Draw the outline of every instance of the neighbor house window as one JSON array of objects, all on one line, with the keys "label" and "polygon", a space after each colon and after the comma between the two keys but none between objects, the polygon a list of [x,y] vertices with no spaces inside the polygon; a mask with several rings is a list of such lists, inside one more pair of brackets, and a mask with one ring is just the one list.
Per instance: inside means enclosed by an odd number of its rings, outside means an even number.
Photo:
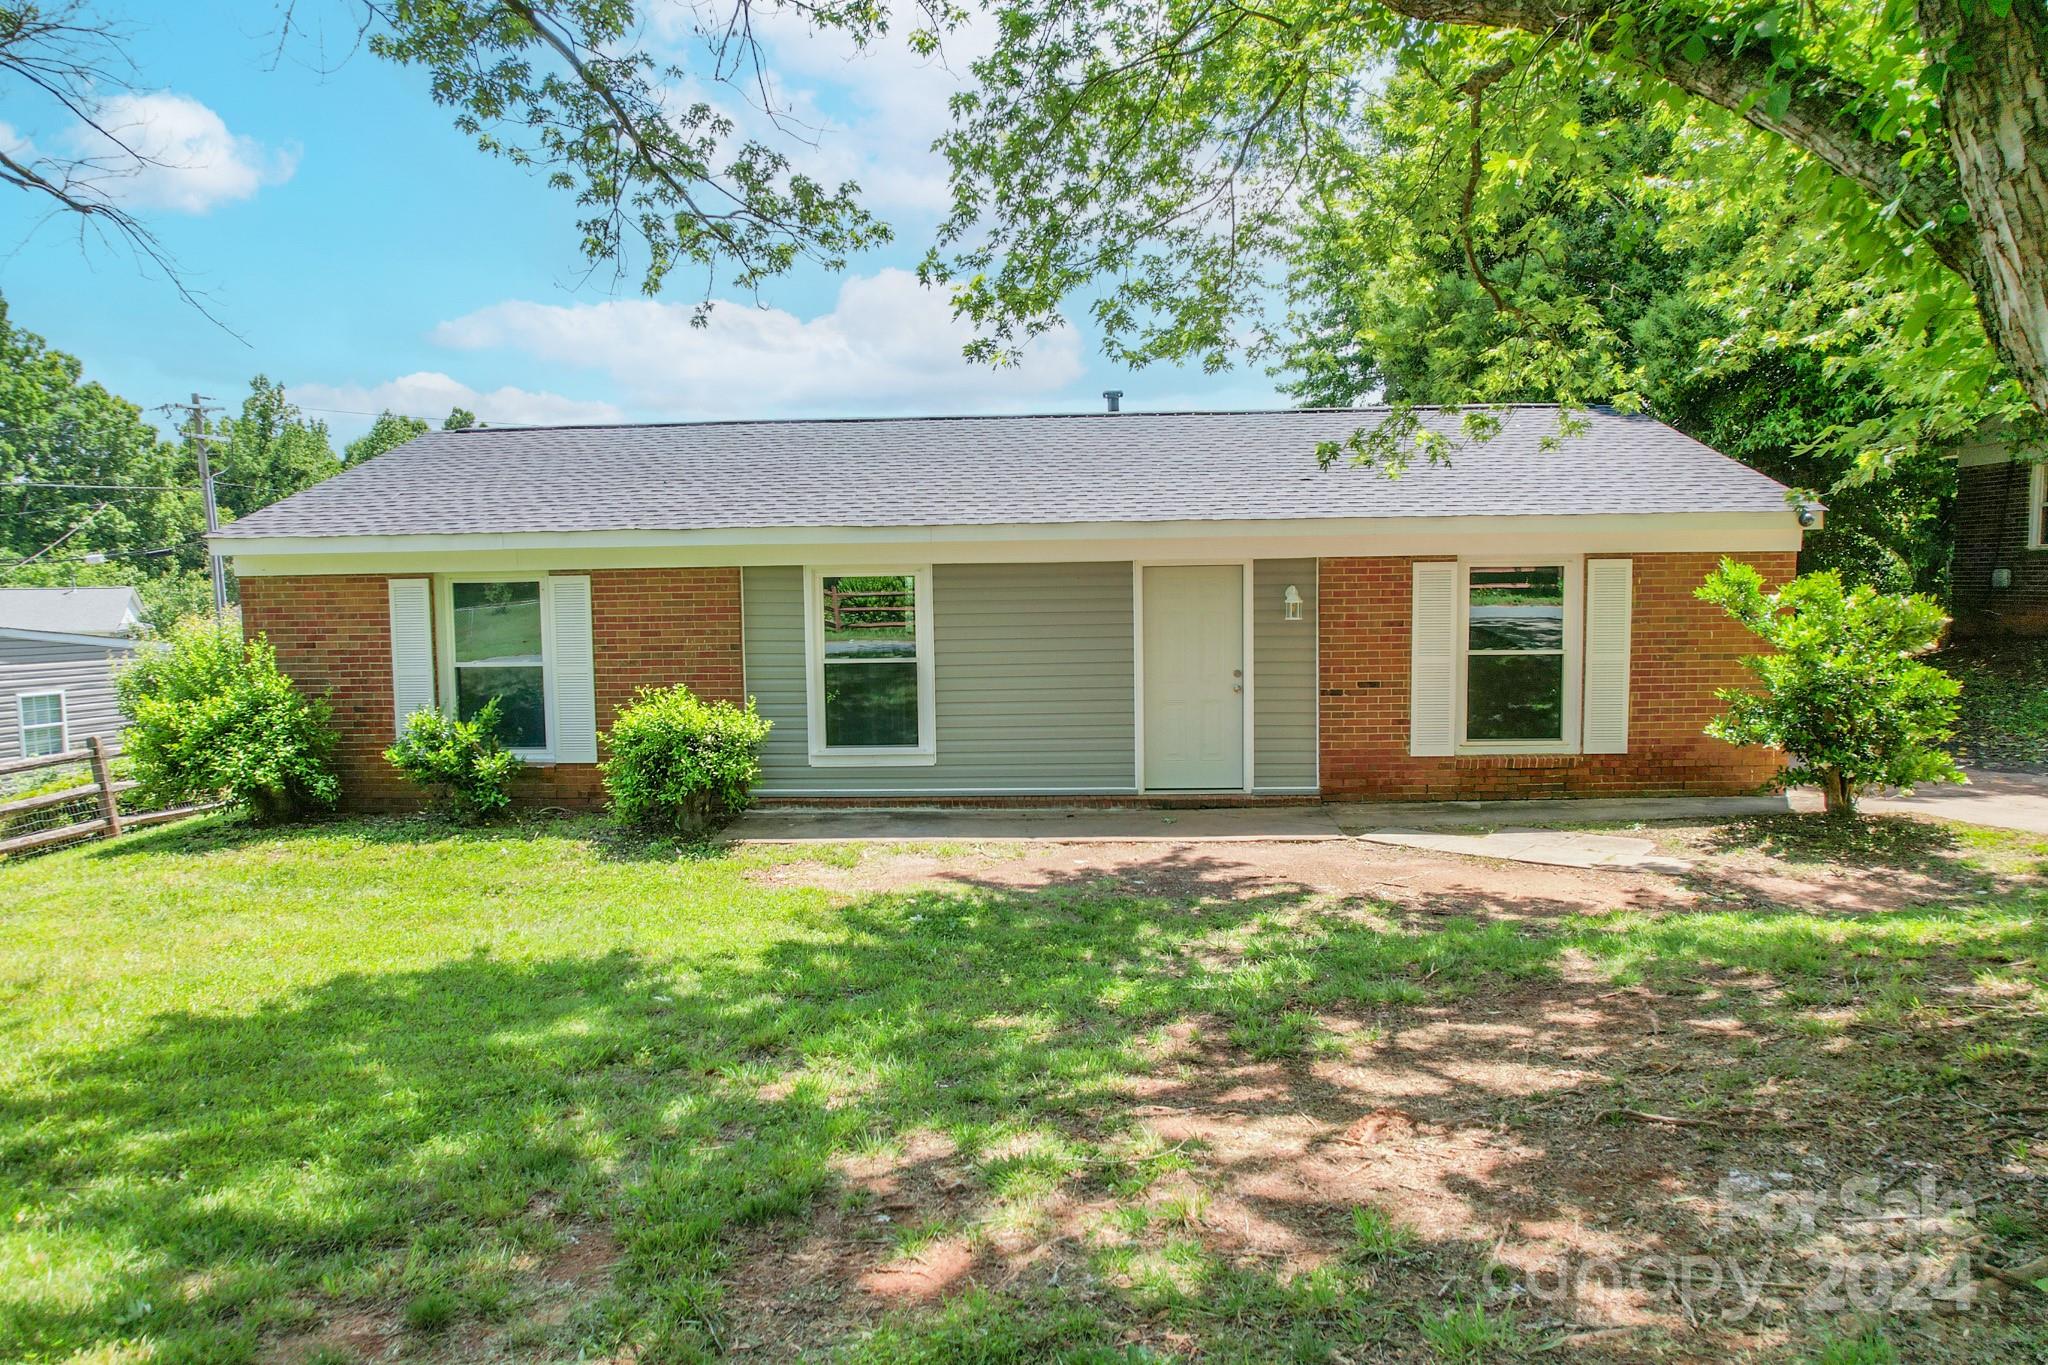
[{"label": "neighbor house window", "polygon": [[539,753],[548,749],[547,682],[542,582],[537,579],[454,581],[448,585],[448,649],[452,674],[450,694],[458,719],[472,719],[494,698],[499,702],[499,735],[509,748]]},{"label": "neighbor house window", "polygon": [[2028,548],[2037,550],[2048,548],[2048,464],[2035,463],[2029,471],[2028,494]]},{"label": "neighbor house window", "polygon": [[35,694],[20,694],[17,699],[21,750],[24,757],[40,757],[64,752],[67,747],[64,695],[61,691]]},{"label": "neighbor house window", "polygon": [[866,572],[807,571],[807,650],[810,666],[810,736],[813,759],[860,761],[929,761],[933,751],[932,649],[928,569]]},{"label": "neighbor house window", "polygon": [[1567,572],[1563,565],[1516,567],[1471,567],[1467,575],[1464,740],[1471,745],[1562,744],[1568,733]]}]

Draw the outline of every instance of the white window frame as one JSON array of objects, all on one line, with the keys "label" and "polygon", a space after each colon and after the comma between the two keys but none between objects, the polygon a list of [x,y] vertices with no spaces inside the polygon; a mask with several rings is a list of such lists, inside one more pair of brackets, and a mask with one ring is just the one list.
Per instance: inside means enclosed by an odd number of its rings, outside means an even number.
[{"label": "white window frame", "polygon": [[[1458,755],[1575,754],[1581,751],[1584,556],[1525,555],[1506,558],[1459,560],[1457,643],[1455,688],[1457,751]],[[1539,568],[1558,566],[1564,591],[1562,738],[1558,740],[1474,741],[1467,739],[1471,572],[1475,569]]]},{"label": "white window frame", "polygon": [[[804,572],[804,628],[809,764],[814,767],[851,766],[931,766],[937,761],[935,692],[934,603],[931,565],[806,565]],[[822,582],[826,577],[895,575],[912,578],[920,740],[913,746],[831,746],[826,743]]]},{"label": "white window frame", "polygon": [[556,643],[554,638],[552,578],[545,574],[527,572],[469,572],[437,576],[435,583],[435,641],[438,684],[442,713],[454,718],[459,712],[454,653],[454,614],[453,589],[458,583],[531,582],[539,584],[540,598],[544,722],[547,744],[540,748],[513,748],[511,752],[528,763],[550,763],[554,761],[554,744],[559,731],[555,694]]},{"label": "white window frame", "polygon": [[51,728],[47,722],[31,726],[26,722],[24,702],[52,697],[58,699],[59,715],[56,725],[59,735],[59,745],[53,753],[69,752],[71,748],[69,736],[69,713],[67,689],[58,688],[16,693],[17,734],[22,758],[31,757],[28,746],[27,731],[32,728],[39,730]]},{"label": "white window frame", "polygon": [[2036,551],[2048,549],[2048,541],[2043,541],[2044,501],[2048,501],[2048,463],[2036,462],[2031,466],[2028,485],[2027,526],[2026,548]]}]

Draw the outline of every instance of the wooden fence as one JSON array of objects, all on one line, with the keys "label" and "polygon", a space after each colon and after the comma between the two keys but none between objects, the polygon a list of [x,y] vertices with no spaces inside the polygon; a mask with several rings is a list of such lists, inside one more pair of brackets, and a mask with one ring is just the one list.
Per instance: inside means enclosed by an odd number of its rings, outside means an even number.
[{"label": "wooden fence", "polygon": [[86,748],[48,755],[0,762],[0,778],[10,778],[24,773],[84,765],[89,767],[90,781],[55,790],[0,801],[0,833],[21,823],[21,817],[89,804],[90,817],[0,838],[0,856],[84,838],[113,836],[127,830],[171,821],[217,808],[217,804],[198,804],[151,811],[121,811],[118,798],[138,784],[113,779],[108,748],[100,736],[89,737]]}]

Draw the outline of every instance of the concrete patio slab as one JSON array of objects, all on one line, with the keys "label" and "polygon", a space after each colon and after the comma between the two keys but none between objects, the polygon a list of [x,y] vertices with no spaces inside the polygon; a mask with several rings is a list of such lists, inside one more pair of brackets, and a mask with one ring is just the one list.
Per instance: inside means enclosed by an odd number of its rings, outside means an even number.
[{"label": "concrete patio slab", "polygon": [[1364,832],[1355,836],[1364,842],[1564,867],[1623,867],[1679,873],[1690,869],[1690,863],[1657,854],[1654,842],[1645,838],[1550,829],[1504,829],[1482,834],[1463,834],[1441,831],[1390,828]]},{"label": "concrete patio slab", "polygon": [[725,839],[739,844],[878,841],[984,841],[1037,840],[1067,842],[1309,841],[1345,838],[1327,807],[1308,805],[1176,809],[1096,808],[973,809],[771,808],[750,811],[726,828]]}]

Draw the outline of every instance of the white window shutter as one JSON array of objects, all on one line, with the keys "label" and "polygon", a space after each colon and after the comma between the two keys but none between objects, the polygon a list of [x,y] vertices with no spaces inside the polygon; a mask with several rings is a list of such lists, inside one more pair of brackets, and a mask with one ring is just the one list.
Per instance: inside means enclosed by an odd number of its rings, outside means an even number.
[{"label": "white window shutter", "polygon": [[417,711],[435,707],[435,667],[432,636],[431,585],[428,579],[389,579],[388,584],[395,732],[402,732],[407,718]]},{"label": "white window shutter", "polygon": [[1416,756],[1447,756],[1456,752],[1456,685],[1459,567],[1453,562],[1417,562],[1412,565],[1413,578],[1411,619],[1410,754]]},{"label": "white window shutter", "polygon": [[1587,753],[1627,753],[1632,605],[1632,561],[1625,559],[1589,560],[1586,571],[1586,626],[1582,750]]},{"label": "white window shutter", "polygon": [[556,734],[552,748],[556,761],[563,763],[596,763],[597,757],[591,583],[587,576],[550,576],[554,655],[550,661],[554,688]]}]

